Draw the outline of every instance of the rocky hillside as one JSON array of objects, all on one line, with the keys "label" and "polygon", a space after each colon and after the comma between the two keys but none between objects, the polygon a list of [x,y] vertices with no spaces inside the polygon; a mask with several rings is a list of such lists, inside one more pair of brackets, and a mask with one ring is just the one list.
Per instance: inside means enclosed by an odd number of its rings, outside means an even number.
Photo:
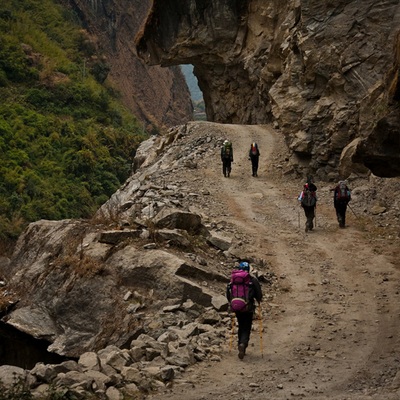
[{"label": "rocky hillside", "polygon": [[[226,0],[197,2],[193,0],[185,2],[155,0],[144,30],[138,40],[139,55],[150,65],[174,65],[184,63],[192,63],[205,99],[208,120],[225,123],[255,124],[273,122],[280,128],[292,152],[291,161],[293,167],[302,172],[312,171],[323,179],[336,179],[338,175],[347,176],[353,171],[362,171],[367,167],[376,175],[389,177],[400,175],[399,140],[399,35],[400,5],[398,0],[341,0],[333,2],[322,2],[318,0],[274,1],[252,0],[247,2]],[[336,169],[341,161],[341,170]]]}]

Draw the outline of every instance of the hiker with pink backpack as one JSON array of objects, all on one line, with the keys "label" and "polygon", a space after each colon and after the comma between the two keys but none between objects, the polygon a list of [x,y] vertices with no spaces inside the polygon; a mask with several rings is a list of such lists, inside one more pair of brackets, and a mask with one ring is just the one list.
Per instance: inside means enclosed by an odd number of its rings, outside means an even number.
[{"label": "hiker with pink backpack", "polygon": [[250,274],[250,266],[248,262],[243,261],[231,272],[231,279],[227,287],[226,295],[230,305],[230,310],[235,313],[238,325],[238,355],[239,359],[243,359],[250,339],[250,335],[252,327],[252,323],[256,307],[255,300],[260,304],[262,300],[262,292],[260,284],[257,278]]}]

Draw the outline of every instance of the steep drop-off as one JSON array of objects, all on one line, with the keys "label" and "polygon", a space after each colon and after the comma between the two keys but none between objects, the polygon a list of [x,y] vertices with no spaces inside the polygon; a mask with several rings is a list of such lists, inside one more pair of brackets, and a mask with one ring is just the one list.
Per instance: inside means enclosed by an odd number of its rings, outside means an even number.
[{"label": "steep drop-off", "polygon": [[144,31],[137,41],[138,54],[149,64],[166,66],[184,63],[192,64],[204,95],[208,120],[217,122],[254,124],[275,121],[285,136],[292,153],[291,163],[298,172],[316,172],[322,179],[336,179],[339,174],[346,176],[353,170],[366,171],[365,166],[379,176],[397,176],[400,172],[399,102],[397,77],[398,67],[396,40],[400,24],[400,6],[398,0],[344,0],[321,2],[317,0],[275,1],[252,0],[247,2],[224,0],[217,2],[208,0],[168,1],[154,0],[152,10],[147,19]]}]

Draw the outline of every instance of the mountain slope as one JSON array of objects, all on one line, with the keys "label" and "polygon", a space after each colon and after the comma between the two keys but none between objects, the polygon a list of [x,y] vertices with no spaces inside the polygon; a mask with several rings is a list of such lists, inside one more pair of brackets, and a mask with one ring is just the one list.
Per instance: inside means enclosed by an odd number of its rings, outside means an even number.
[{"label": "mountain slope", "polygon": [[[156,133],[173,123],[185,121],[191,114],[191,105],[185,82],[178,67],[161,73],[153,72],[154,80],[147,79],[149,72],[131,52],[118,65],[120,74],[124,72],[132,57],[140,67],[134,80],[138,86],[142,83],[141,92],[132,92],[132,76],[129,72],[122,80],[114,79],[115,68],[107,51],[107,43],[100,43],[98,37],[87,29],[93,26],[82,29],[85,20],[82,13],[52,0],[18,2],[6,0],[0,4],[0,143],[0,252],[9,253],[15,240],[28,223],[41,219],[89,218],[118,188],[130,174],[132,161],[138,144],[148,136],[144,128]],[[154,95],[154,88],[169,95],[158,97],[167,103],[162,106]],[[135,98],[142,107],[131,106]],[[145,102],[150,96],[153,101]]]}]

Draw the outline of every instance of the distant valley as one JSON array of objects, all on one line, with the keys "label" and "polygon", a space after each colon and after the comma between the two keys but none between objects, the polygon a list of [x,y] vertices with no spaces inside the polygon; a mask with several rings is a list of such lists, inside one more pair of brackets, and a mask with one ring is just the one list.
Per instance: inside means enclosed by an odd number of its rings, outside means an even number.
[{"label": "distant valley", "polygon": [[193,72],[193,65],[189,64],[183,64],[185,65],[181,65],[181,69],[185,77],[190,93],[191,97],[194,102],[201,101],[203,100],[203,95],[198,85],[198,82],[196,77]]}]

